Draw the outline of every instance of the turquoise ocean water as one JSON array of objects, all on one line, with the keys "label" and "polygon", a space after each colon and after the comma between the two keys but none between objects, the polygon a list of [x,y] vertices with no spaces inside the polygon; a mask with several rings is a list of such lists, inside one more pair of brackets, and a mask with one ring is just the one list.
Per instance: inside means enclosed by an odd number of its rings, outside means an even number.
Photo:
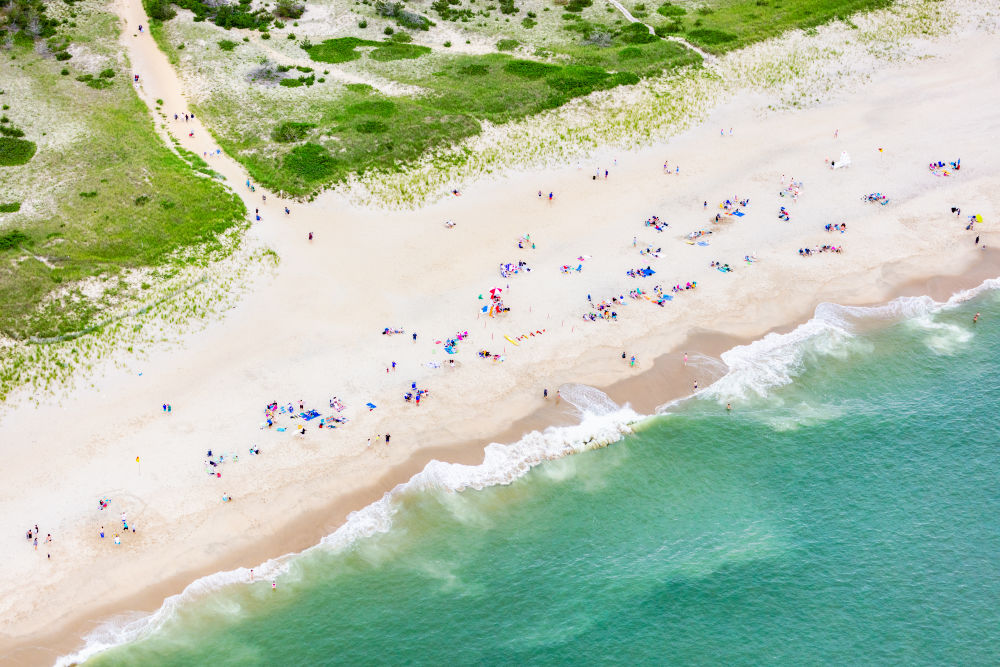
[{"label": "turquoise ocean water", "polygon": [[[902,299],[880,309],[848,309],[823,305],[811,322],[784,336],[772,336],[726,354],[732,373],[697,397],[671,406],[610,446],[544,462],[507,484],[456,492],[431,483],[400,491],[324,545],[282,562],[259,565],[258,584],[245,585],[246,572],[222,573],[204,580],[151,618],[117,621],[92,636],[90,648],[131,640],[91,657],[92,665],[273,665],[437,663],[878,664],[996,664],[1000,650],[1000,299],[994,289],[941,306],[926,299]],[[621,419],[620,413],[581,405],[596,412],[589,425]],[[449,475],[474,474],[472,469],[450,468]]]}]

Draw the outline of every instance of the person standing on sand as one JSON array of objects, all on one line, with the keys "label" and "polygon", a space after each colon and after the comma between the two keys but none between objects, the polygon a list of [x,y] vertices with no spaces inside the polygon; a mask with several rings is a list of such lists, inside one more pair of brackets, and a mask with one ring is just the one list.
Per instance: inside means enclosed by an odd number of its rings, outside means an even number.
[{"label": "person standing on sand", "polygon": [[556,399],[556,403],[557,405],[560,401],[561,397],[561,391],[557,390]]},{"label": "person standing on sand", "polygon": [[251,568],[249,573],[250,579],[250,581],[253,582],[254,580],[254,570],[252,569]]},{"label": "person standing on sand", "polygon": [[978,246],[980,240],[980,236],[978,234],[976,238],[975,237],[974,245],[976,245]]},{"label": "person standing on sand", "polygon": [[544,388],[543,391],[543,399],[547,400],[548,396],[548,392],[547,388]]},{"label": "person standing on sand", "polygon": [[38,539],[36,535],[33,539],[33,542],[34,550],[37,551],[38,543]]},{"label": "person standing on sand", "polygon": [[385,441],[386,445],[389,445],[390,439],[390,434],[386,434],[385,437]]},{"label": "person standing on sand", "polygon": [[683,362],[685,366],[687,365],[688,361],[688,354],[685,352],[683,356]]},{"label": "person standing on sand", "polygon": [[693,385],[694,392],[698,390],[698,383],[697,379],[695,379]]}]

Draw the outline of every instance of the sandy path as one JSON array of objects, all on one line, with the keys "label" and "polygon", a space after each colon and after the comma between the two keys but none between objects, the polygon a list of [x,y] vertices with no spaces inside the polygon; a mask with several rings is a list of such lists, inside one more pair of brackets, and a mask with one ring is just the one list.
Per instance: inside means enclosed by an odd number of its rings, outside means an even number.
[{"label": "sandy path", "polygon": [[[708,53],[684,39],[676,36],[665,36],[660,39],[676,42],[697,53],[703,58],[706,63],[710,63],[716,59],[716,56]],[[639,23],[645,26],[648,30],[650,35],[656,35],[655,30],[653,27],[641,21],[630,13],[628,9],[617,0],[607,0],[613,6],[631,23]]]},{"label": "sandy path", "polygon": [[[1000,136],[1000,85],[993,67],[1000,53],[996,38],[982,37],[940,45],[941,58],[881,74],[864,90],[835,105],[752,121],[752,101],[740,98],[668,145],[602,158],[590,167],[523,173],[472,185],[462,194],[416,212],[356,211],[329,192],[308,205],[267,198],[246,190],[240,165],[222,155],[209,161],[264,219],[250,230],[275,247],[283,259],[274,279],[258,286],[220,322],[125,368],[95,375],[68,400],[13,407],[0,426],[6,476],[0,492],[0,547],[8,557],[0,578],[0,629],[6,646],[52,647],[54,629],[121,606],[149,609],[200,574],[238,563],[249,565],[315,541],[391,472],[420,467],[436,446],[477,442],[540,405],[540,391],[571,380],[604,385],[633,372],[619,362],[622,349],[648,361],[702,328],[748,337],[806,316],[819,300],[866,304],[883,298],[902,282],[949,267],[958,272],[983,257],[948,208],[956,204],[986,217],[982,238],[993,244],[1000,165],[991,140]],[[350,426],[331,432],[311,428],[305,437],[259,431],[264,403],[302,400],[321,408],[334,393],[347,401]],[[128,30],[122,35],[147,102],[161,97],[170,116],[186,108],[181,83],[150,37]],[[647,290],[661,278],[664,285],[696,279],[700,287],[662,308],[630,300],[617,323],[582,323],[589,293],[599,300],[641,285]],[[747,217],[720,227],[708,247],[686,245],[684,234],[706,227],[718,201],[736,195],[753,200]],[[775,219],[781,175],[794,175],[807,184],[788,224]],[[263,452],[223,468],[223,478],[207,478],[203,463],[206,450],[245,453],[251,443]],[[216,147],[199,122],[167,124],[186,148],[200,154]],[[497,321],[480,318],[478,294],[501,286],[513,311]],[[472,336],[460,346],[457,370],[428,368],[448,357],[434,341],[466,329]],[[123,510],[137,529],[117,548],[96,536],[101,525],[114,526]],[[24,530],[35,523],[55,536],[49,561],[25,544]],[[963,159],[962,175],[947,179],[927,174],[929,159]],[[432,389],[432,399],[417,409],[399,398],[412,381]],[[847,253],[800,259],[797,247],[842,242]],[[498,278],[497,265],[522,258],[534,271],[508,280]],[[129,28],[145,22],[138,1],[118,6]],[[822,161],[849,149],[855,165],[833,173]],[[626,268],[654,265],[657,279],[641,282],[624,276]],[[649,260],[632,247],[632,238],[664,248],[661,259]],[[894,197],[890,207],[867,205],[859,196],[878,189]],[[556,267],[589,254],[584,271],[563,276]],[[543,329],[548,333],[514,347],[504,336]],[[418,332],[419,340],[378,335],[386,325]],[[654,212],[672,225],[661,235],[642,224]],[[475,357],[480,347],[507,354],[505,363],[494,364]],[[370,435],[392,433],[392,447],[366,448]],[[845,221],[851,228],[845,236],[824,233],[823,224]],[[538,249],[518,252],[516,238],[529,232]],[[52,653],[34,650],[16,655],[28,662],[45,661]],[[736,273],[721,274],[707,265],[713,259],[733,264]],[[663,174],[663,159],[682,167],[680,176]],[[739,259],[756,250],[762,261],[747,267]],[[597,166],[611,170],[609,180],[590,178]],[[538,199],[538,189],[557,193],[552,205]],[[717,127],[736,127],[734,137],[718,137]],[[110,510],[98,509],[99,497],[113,498]],[[159,408],[166,401],[174,406],[169,418]],[[134,602],[145,589],[157,594]],[[237,501],[221,503],[225,491]]]}]

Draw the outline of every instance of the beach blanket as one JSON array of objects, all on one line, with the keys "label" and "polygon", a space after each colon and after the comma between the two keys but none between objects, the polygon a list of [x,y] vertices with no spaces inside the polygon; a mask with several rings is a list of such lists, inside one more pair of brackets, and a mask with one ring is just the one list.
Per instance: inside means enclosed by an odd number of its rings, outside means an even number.
[{"label": "beach blanket", "polygon": [[320,413],[315,410],[311,410],[308,412],[299,413],[299,417],[303,418],[306,421],[310,421],[315,418],[320,417]]},{"label": "beach blanket", "polygon": [[374,403],[369,402],[366,405],[371,411],[377,407]]},{"label": "beach blanket", "polygon": [[699,246],[708,246],[709,244],[708,242],[704,241],[701,241],[697,242],[698,247]]},{"label": "beach blanket", "polygon": [[655,271],[651,269],[647,268],[648,269],[643,269],[641,272],[643,276],[647,277],[652,275],[655,274]]},{"label": "beach blanket", "polygon": [[742,217],[746,214],[744,212],[740,211],[735,211],[731,214],[738,217]]}]

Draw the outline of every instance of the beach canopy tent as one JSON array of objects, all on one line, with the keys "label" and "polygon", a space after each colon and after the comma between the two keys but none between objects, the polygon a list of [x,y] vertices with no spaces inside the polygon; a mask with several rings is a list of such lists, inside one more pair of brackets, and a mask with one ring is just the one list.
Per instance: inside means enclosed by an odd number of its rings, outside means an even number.
[{"label": "beach canopy tent", "polygon": [[831,164],[831,168],[836,169],[846,167],[851,165],[851,159],[849,155],[846,151],[842,151],[839,159]]}]

